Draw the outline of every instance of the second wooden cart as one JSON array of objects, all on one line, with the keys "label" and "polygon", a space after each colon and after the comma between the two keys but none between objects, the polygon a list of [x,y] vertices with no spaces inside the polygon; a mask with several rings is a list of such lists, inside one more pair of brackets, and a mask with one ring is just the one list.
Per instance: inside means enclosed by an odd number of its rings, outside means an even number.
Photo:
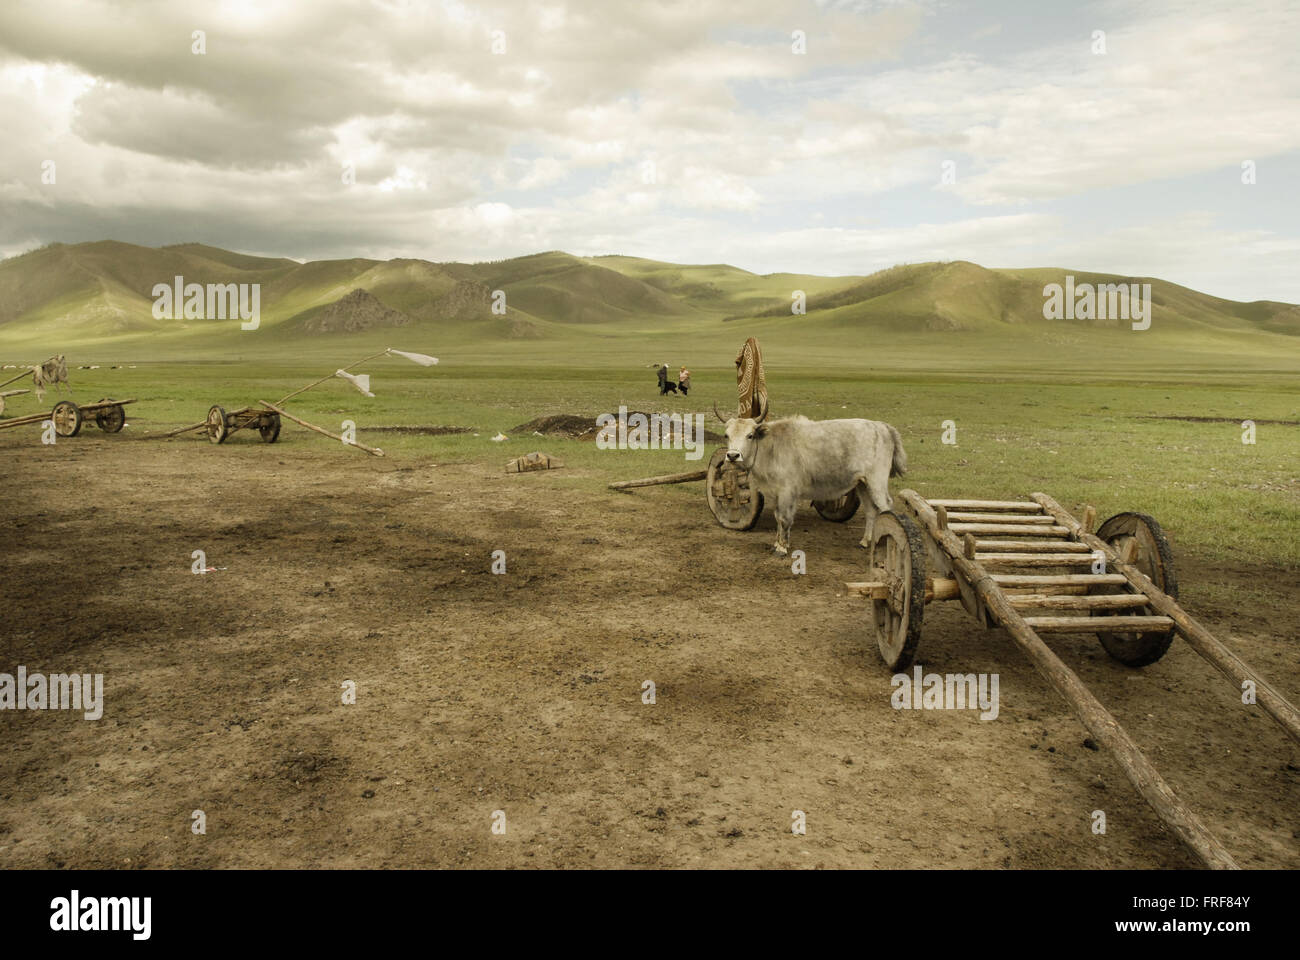
[{"label": "second wooden cart", "polygon": [[1130,667],[1143,667],[1161,659],[1177,634],[1278,722],[1290,736],[1300,742],[1300,711],[1180,607],[1170,547],[1158,522],[1142,513],[1119,513],[1092,530],[1097,511],[1088,506],[1080,522],[1049,495],[1035,492],[1027,501],[928,499],[909,489],[900,493],[903,509],[879,514],[869,539],[869,580],[845,584],[851,592],[871,599],[868,624],[883,660],[891,670],[905,670],[916,656],[927,602],[957,600],[983,627],[1003,627],[1036,668],[1069,703],[1092,736],[1112,753],[1134,787],[1206,867],[1237,868],[1229,853],[1169,787],[1117,721],[1039,635],[1095,633],[1110,656]]}]

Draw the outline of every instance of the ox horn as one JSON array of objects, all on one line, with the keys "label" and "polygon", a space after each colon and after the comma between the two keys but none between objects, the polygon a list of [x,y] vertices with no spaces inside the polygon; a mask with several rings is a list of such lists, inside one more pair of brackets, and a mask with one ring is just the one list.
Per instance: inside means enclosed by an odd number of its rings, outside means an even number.
[{"label": "ox horn", "polygon": [[713,410],[715,415],[720,422],[726,423],[728,421],[717,411],[716,401],[714,401],[713,406]]},{"label": "ox horn", "polygon": [[763,397],[760,416],[756,419],[756,423],[761,424],[767,419],[769,411],[769,406],[767,398]]}]

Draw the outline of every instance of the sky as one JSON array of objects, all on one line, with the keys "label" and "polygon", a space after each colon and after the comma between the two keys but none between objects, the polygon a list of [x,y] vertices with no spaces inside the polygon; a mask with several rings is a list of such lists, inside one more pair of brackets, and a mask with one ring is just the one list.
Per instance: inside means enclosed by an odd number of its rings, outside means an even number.
[{"label": "sky", "polygon": [[558,249],[579,255],[622,254],[686,263],[728,263],[759,273],[865,274],[900,263],[962,259],[993,267],[1060,267],[1166,279],[1230,299],[1300,301],[1300,4],[1275,0],[1105,2],[716,0],[461,3],[448,0],[115,3],[5,0],[0,12],[0,257],[48,243],[114,239],[151,246],[196,241],[248,253],[306,259],[357,257],[482,261]]}]

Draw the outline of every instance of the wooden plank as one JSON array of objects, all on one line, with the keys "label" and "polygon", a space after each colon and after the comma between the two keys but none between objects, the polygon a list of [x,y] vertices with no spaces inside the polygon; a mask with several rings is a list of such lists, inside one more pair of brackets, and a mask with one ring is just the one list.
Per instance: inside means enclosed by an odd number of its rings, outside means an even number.
[{"label": "wooden plank", "polygon": [[701,480],[707,478],[707,470],[701,470],[668,475],[664,475],[634,480],[613,482],[608,484],[609,489],[620,490],[653,485],[672,484]]},{"label": "wooden plank", "polygon": [[[947,516],[950,523],[982,523],[1007,524],[1051,525],[1055,522],[1052,517],[1041,513],[1020,515],[1016,514],[980,513],[972,512],[956,512],[948,511]],[[941,520],[945,514],[940,513]]]},{"label": "wooden plank", "polygon": [[974,549],[978,551],[998,552],[1011,552],[1015,551],[1030,552],[1065,553],[1069,552],[1084,553],[1092,553],[1091,548],[1075,541],[1048,539],[1030,541],[1002,540],[975,540]]},{"label": "wooden plank", "polygon": [[1091,505],[1086,505],[1084,511],[1083,519],[1081,524],[1083,532],[1090,533],[1095,532],[1096,524],[1096,508]]},{"label": "wooden plank", "polygon": [[51,419],[51,414],[49,411],[38,414],[25,415],[21,417],[11,418],[0,420],[0,429],[26,424],[35,423]]},{"label": "wooden plank", "polygon": [[1063,554],[1001,553],[978,553],[972,558],[988,566],[1007,566],[1026,567],[1045,566],[1049,567],[1066,566],[1089,566],[1094,562],[1090,554],[1067,553]]},{"label": "wooden plank", "polygon": [[96,412],[100,410],[116,406],[123,406],[137,402],[137,398],[132,398],[121,400],[113,400],[111,399],[82,405],[78,405],[81,412]]},{"label": "wooden plank", "polygon": [[1005,510],[1010,511],[1041,512],[1038,503],[1030,501],[1002,501],[980,500],[942,499],[933,499],[926,501],[934,507],[942,506],[949,509]]},{"label": "wooden plank", "polygon": [[[1042,592],[1042,588],[1033,586],[1027,587],[1013,587],[1000,585],[1003,592],[1010,597],[1043,597],[1049,595]],[[1089,587],[1080,585],[1057,585],[1052,587],[1052,596],[1061,596],[1066,595],[1077,596],[1088,595]]]},{"label": "wooden plank", "polygon": [[861,596],[873,599],[886,599],[889,594],[889,585],[881,581],[867,581],[865,582],[845,582],[844,585],[848,594]]},{"label": "wooden plank", "polygon": [[[960,598],[960,590],[957,580],[948,578],[928,578],[926,591],[924,599],[926,603]],[[844,582],[847,593],[873,599],[888,599],[891,589],[887,582],[879,581],[867,581],[863,582]]]},{"label": "wooden plank", "polygon": [[1058,525],[1044,526],[1022,526],[1011,524],[975,523],[951,523],[948,528],[956,534],[971,533],[990,535],[995,534],[1002,534],[1020,536],[1048,536],[1057,537],[1069,533],[1066,527]]},{"label": "wooden plank", "polygon": [[1114,717],[1100,704],[1078,677],[1053,653],[1013,606],[996,581],[979,563],[962,556],[961,542],[952,532],[938,530],[934,510],[913,490],[902,490],[900,496],[911,506],[921,523],[949,557],[956,571],[969,581],[999,625],[1003,627],[1036,668],[1071,706],[1076,715],[1099,743],[1110,751],[1129,780],[1157,814],[1207,867],[1219,869],[1237,869],[1237,865],[1225,847],[1209,832],[1192,811],[1172,790]]},{"label": "wooden plank", "polygon": [[1170,630],[1175,626],[1171,618],[1161,616],[1120,615],[1120,616],[1093,617],[1089,616],[1061,617],[1041,616],[1024,618],[1025,623],[1035,630],[1054,632],[1069,632],[1073,633],[1107,631],[1158,632],[1163,629]]},{"label": "wooden plank", "polygon": [[206,427],[206,420],[200,422],[166,432],[155,436],[155,438],[167,438],[193,431]]},{"label": "wooden plank", "polygon": [[1123,593],[1116,594],[1062,595],[1058,594],[1046,595],[1042,594],[1011,596],[1011,604],[1017,608],[1074,609],[1131,609],[1145,606],[1147,602],[1145,596],[1140,594]]},{"label": "wooden plank", "polygon": [[1084,533],[1077,522],[1052,498],[1046,494],[1036,493],[1031,496],[1061,523],[1075,528],[1074,533],[1078,540],[1107,555],[1108,569],[1115,570],[1137,589],[1148,597],[1151,608],[1174,621],[1178,632],[1194,650],[1234,683],[1239,694],[1247,682],[1253,685],[1257,703],[1281,725],[1292,738],[1300,742],[1300,712],[1273,687],[1255,673],[1253,669],[1183,610],[1174,599],[1163,592],[1137,567],[1122,560],[1109,545],[1093,534]]},{"label": "wooden plank", "polygon": [[1059,574],[1055,575],[1029,574],[1012,574],[992,575],[992,580],[1000,586],[1019,587],[1089,585],[1109,584],[1116,585],[1127,583],[1126,577],[1119,573],[1108,573],[1106,574]]}]

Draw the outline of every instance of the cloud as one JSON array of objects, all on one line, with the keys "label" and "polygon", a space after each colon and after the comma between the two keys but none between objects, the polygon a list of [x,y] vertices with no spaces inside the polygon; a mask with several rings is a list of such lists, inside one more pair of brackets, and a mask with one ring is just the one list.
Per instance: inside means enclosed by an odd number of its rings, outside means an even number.
[{"label": "cloud", "polygon": [[[1190,264],[1234,294],[1300,298],[1300,283],[1278,275],[1274,258],[1294,249],[1295,226],[1245,224],[1231,200],[1196,194],[1197,175],[1228,175],[1248,158],[1271,170],[1300,151],[1300,74],[1293,42],[1297,17],[1283,2],[1096,4],[1027,21],[1009,4],[705,0],[459,3],[447,0],[118,4],[47,0],[0,6],[0,109],[8,123],[0,148],[0,253],[47,241],[114,238],[154,244],[196,240],[243,250],[303,257],[370,255],[476,260],[558,248],[737,264],[760,271],[861,272],[903,260],[961,258],[1002,265],[1057,264],[1163,274],[1197,286]],[[1125,208],[1123,189],[1156,186],[1148,209]],[[1107,54],[1090,53],[1091,30],[1106,29]],[[206,54],[192,53],[194,30],[205,30]],[[939,183],[944,160],[954,161],[955,183]],[[40,181],[46,160],[57,164],[57,183]],[[807,53],[791,50],[795,30],[804,31]],[[1154,241],[1163,227],[1181,232],[1164,245]]]}]

